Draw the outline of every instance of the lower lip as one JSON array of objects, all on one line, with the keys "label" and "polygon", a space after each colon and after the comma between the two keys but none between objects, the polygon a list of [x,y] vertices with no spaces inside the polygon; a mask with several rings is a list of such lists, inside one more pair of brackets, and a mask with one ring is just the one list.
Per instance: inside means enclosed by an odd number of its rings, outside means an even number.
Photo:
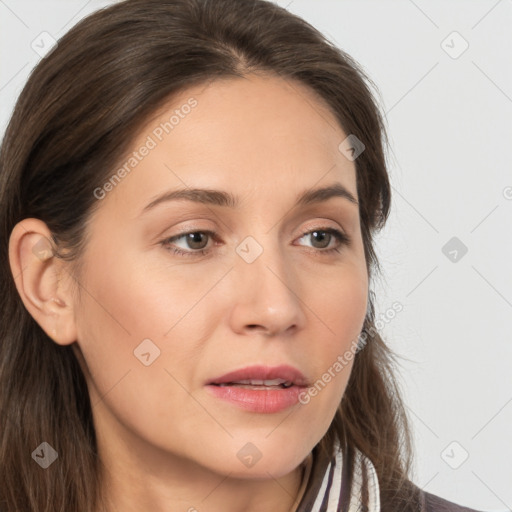
[{"label": "lower lip", "polygon": [[284,410],[298,403],[299,399],[299,395],[303,388],[295,385],[287,388],[252,389],[235,386],[224,386],[208,385],[207,389],[215,396],[241,408],[252,412],[263,413],[276,413]]}]

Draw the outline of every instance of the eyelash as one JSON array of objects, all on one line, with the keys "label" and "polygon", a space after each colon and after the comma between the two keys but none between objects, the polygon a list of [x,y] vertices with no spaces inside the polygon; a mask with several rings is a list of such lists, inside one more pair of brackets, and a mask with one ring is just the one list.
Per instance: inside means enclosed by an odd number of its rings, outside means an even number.
[{"label": "eyelash", "polygon": [[[166,239],[161,241],[161,245],[167,250],[180,256],[191,257],[207,255],[211,249],[203,249],[186,251],[175,247],[171,245],[171,242],[178,240],[190,234],[195,234],[200,233],[208,235],[215,240],[215,232],[208,230],[197,230],[183,233]],[[328,249],[313,249],[313,252],[317,254],[331,254],[334,252],[339,252],[339,247],[340,246],[349,246],[351,242],[351,238],[346,234],[334,228],[315,228],[302,234],[300,238],[315,232],[329,233],[338,241],[339,246],[334,248]]]}]

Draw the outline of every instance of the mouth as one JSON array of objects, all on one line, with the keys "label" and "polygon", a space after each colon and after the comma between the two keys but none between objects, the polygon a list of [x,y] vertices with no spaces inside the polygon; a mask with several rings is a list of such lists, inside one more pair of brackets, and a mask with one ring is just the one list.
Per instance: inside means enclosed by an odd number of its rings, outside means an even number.
[{"label": "mouth", "polygon": [[288,388],[292,386],[306,387],[308,383],[304,375],[297,369],[288,365],[271,366],[255,365],[230,372],[214,379],[208,382],[209,385],[222,386],[230,385],[235,386],[263,387],[268,388]]},{"label": "mouth", "polygon": [[207,382],[206,387],[213,396],[245,410],[260,413],[275,413],[297,404],[300,392],[309,385],[302,372],[288,365],[282,365],[273,367],[263,366],[253,366],[231,372]]},{"label": "mouth", "polygon": [[231,386],[243,388],[248,389],[260,390],[271,389],[287,389],[295,384],[291,381],[287,381],[283,379],[260,380],[254,379],[247,379],[238,381],[223,383],[212,383],[211,385],[222,387]]}]

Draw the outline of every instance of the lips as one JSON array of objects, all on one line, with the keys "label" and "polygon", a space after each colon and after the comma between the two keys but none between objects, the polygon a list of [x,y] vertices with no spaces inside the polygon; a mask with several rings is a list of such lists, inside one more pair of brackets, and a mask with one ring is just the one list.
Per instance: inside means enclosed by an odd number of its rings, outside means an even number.
[{"label": "lips", "polygon": [[307,381],[304,375],[297,369],[288,365],[283,365],[272,367],[259,365],[248,367],[228,373],[214,379],[206,384],[224,387],[222,386],[241,386],[253,388],[257,387],[268,388],[288,388],[292,386],[305,387],[308,385]]},{"label": "lips", "polygon": [[235,386],[244,387],[250,389],[265,389],[270,387],[275,388],[280,388],[285,389],[291,387],[293,384],[293,382],[282,379],[261,380],[257,379],[245,379],[247,380],[234,381],[234,382],[215,384],[221,387],[228,386]]},{"label": "lips", "polygon": [[296,405],[299,401],[299,395],[308,384],[303,374],[296,368],[286,365],[272,367],[264,366],[252,366],[231,372],[218,377],[206,383],[205,388],[210,395],[223,402],[235,407],[252,413],[265,414],[277,413]]}]

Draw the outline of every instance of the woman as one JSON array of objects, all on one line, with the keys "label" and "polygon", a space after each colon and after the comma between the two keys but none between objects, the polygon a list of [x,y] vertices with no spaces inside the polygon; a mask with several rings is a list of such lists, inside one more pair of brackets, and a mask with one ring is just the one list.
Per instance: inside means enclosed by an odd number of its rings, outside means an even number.
[{"label": "woman", "polygon": [[379,265],[372,246],[374,233],[384,225],[390,208],[390,189],[384,155],[385,130],[364,74],[352,60],[301,19],[264,0],[126,0],[94,14],[76,25],[35,69],[17,103],[0,153],[2,318],[0,415],[2,424],[0,502],[4,511],[253,511],[470,511],[417,489],[410,480],[411,442],[405,412],[393,374],[393,355],[375,329],[370,282]]}]

